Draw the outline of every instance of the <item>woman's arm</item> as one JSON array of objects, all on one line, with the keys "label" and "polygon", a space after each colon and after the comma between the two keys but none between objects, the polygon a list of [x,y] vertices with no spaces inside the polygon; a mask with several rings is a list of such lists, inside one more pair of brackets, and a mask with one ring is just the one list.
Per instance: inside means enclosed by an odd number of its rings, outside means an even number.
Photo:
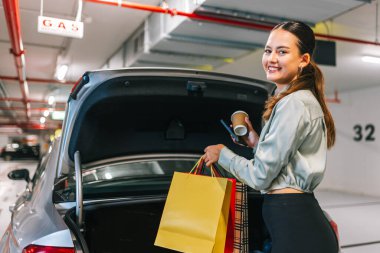
[{"label": "woman's arm", "polygon": [[255,189],[260,190],[264,190],[268,188],[281,171],[289,162],[292,157],[298,149],[310,131],[311,121],[309,113],[303,102],[290,94],[277,103],[272,115],[267,124],[271,124],[258,143],[254,159],[249,160],[234,153],[226,147],[219,146],[220,150],[218,158],[218,163],[225,169],[231,173],[240,180]]}]

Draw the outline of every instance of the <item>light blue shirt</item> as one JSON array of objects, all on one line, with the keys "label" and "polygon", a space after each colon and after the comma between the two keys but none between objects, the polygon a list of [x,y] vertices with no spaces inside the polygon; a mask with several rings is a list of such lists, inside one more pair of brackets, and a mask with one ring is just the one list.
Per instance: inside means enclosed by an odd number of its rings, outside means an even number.
[{"label": "light blue shirt", "polygon": [[322,179],[326,168],[327,144],[326,128],[324,120],[324,114],[317,100],[311,91],[307,90],[301,90],[290,94],[280,100],[275,106],[269,119],[264,126],[260,135],[258,144],[254,150],[255,154],[254,159],[249,160],[234,153],[225,146],[221,151],[218,162],[223,168],[231,173],[237,178],[249,186],[264,193],[272,190],[286,188],[287,187],[310,193],[318,186]]}]

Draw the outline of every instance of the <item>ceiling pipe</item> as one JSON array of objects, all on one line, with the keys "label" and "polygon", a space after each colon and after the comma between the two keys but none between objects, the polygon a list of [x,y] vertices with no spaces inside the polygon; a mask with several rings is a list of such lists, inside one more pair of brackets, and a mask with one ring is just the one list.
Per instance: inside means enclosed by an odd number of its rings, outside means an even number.
[{"label": "ceiling pipe", "polygon": [[[20,98],[6,97],[8,98],[0,98],[0,101],[4,101],[17,102],[23,102],[24,100]],[[37,103],[48,104],[48,101],[46,100],[29,99],[27,99],[28,103]],[[66,105],[66,102],[55,102],[56,105]]]},{"label": "ceiling pipe", "polygon": [[[154,6],[135,3],[125,1],[121,3],[118,1],[113,2],[105,0],[83,0],[89,2],[109,5],[114,6],[140,10],[160,13],[165,14],[182,16],[197,20],[218,23],[226,25],[237,26],[252,29],[264,31],[271,31],[274,25],[267,25],[260,23],[250,22],[235,20],[232,18],[222,18],[214,16],[203,15],[198,13],[189,13],[168,8],[163,8],[158,6]],[[315,33],[315,36],[321,38],[339,41],[354,43],[371,45],[380,46],[380,42],[361,40],[352,38]]]},{"label": "ceiling pipe", "polygon": [[[40,111],[40,112],[53,110],[54,111],[65,111],[65,108],[30,108],[31,111]],[[0,110],[7,111],[18,111],[23,110],[26,108],[20,107],[0,107]]]},{"label": "ceiling pipe", "polygon": [[56,130],[56,129],[61,127],[61,123],[58,123],[54,125],[50,124],[48,124],[42,125],[38,123],[22,123],[10,122],[8,123],[0,123],[0,127],[18,127],[23,129],[38,130]]},{"label": "ceiling pipe", "polygon": [[[50,84],[53,83],[69,85],[73,85],[77,82],[71,81],[61,81],[53,79],[34,78],[26,78],[27,83],[28,82],[39,83],[46,83]],[[0,75],[0,79],[3,80],[13,81],[17,81],[19,80],[18,77],[8,76],[4,76]]]},{"label": "ceiling pipe", "polygon": [[14,56],[17,72],[19,82],[26,114],[28,120],[30,116],[30,103],[28,102],[29,90],[28,85],[26,79],[26,75],[25,58],[22,40],[21,35],[21,31],[19,13],[19,4],[18,0],[3,0],[3,6],[9,35],[12,47],[11,52]]},{"label": "ceiling pipe", "polygon": [[135,3],[125,1],[120,4],[118,1],[113,2],[105,0],[85,0],[83,1],[102,4],[114,6],[140,10],[160,13],[164,14],[168,14],[174,16],[178,15],[179,16],[184,16],[189,18],[194,19],[213,22],[229,25],[241,26],[261,30],[265,30],[269,31],[274,27],[266,25],[228,19],[208,16],[194,13],[190,13],[168,8],[163,8],[159,6],[155,6]]}]

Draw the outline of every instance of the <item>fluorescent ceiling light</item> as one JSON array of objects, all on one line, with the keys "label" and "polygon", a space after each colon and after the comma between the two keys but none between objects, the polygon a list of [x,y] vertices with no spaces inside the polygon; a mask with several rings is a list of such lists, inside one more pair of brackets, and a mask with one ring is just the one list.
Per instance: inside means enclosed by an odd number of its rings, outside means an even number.
[{"label": "fluorescent ceiling light", "polygon": [[361,58],[363,62],[371,63],[375,63],[380,64],[380,55],[379,57],[373,56],[362,56],[362,58]]},{"label": "fluorescent ceiling light", "polygon": [[55,97],[53,96],[49,96],[48,99],[48,103],[49,105],[53,105],[55,102]]},{"label": "fluorescent ceiling light", "polygon": [[52,114],[52,119],[55,120],[63,120],[65,115],[65,111],[53,111]]},{"label": "fluorescent ceiling light", "polygon": [[68,70],[68,65],[64,64],[65,65],[61,65],[57,66],[56,73],[56,77],[59,81],[63,81],[64,80]]}]

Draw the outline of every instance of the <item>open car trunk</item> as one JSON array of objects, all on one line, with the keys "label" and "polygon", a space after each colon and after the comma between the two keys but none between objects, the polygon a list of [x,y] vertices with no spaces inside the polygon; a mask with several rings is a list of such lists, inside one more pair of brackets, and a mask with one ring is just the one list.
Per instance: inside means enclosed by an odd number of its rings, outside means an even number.
[{"label": "open car trunk", "polygon": [[[82,237],[82,244],[85,242],[90,253],[124,253],[128,252],[139,253],[161,253],[178,252],[155,246],[154,244],[165,202],[165,197],[158,197],[154,199],[150,198],[134,200],[120,200],[110,201],[106,203],[90,204],[84,206],[84,224],[83,231],[76,237]],[[262,197],[258,192],[249,192],[248,196],[249,214],[249,250],[262,250],[268,237],[261,215]],[[80,233],[77,227],[73,229],[75,217],[75,209],[70,209],[66,214],[65,219],[72,229]]]},{"label": "open car trunk", "polygon": [[170,153],[174,152],[190,153],[203,152],[204,148],[210,144],[221,143],[231,144],[231,140],[229,135],[220,123],[220,118],[230,123],[230,116],[234,111],[243,110],[247,112],[257,132],[261,130],[261,117],[264,106],[271,88],[268,83],[257,80],[220,74],[202,73],[195,71],[176,71],[163,70],[150,73],[143,72],[133,75],[126,71],[116,71],[90,72],[85,75],[87,83],[76,88],[69,101],[62,139],[61,174],[67,174],[73,171],[74,152],[80,151],[82,164],[121,156],[148,153]]}]

